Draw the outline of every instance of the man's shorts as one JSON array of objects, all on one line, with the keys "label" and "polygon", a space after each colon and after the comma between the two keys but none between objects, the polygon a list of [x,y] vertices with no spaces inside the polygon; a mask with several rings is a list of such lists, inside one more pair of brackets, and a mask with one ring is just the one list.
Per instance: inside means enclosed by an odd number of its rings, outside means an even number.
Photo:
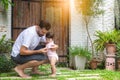
[{"label": "man's shorts", "polygon": [[[11,55],[12,60],[17,64],[23,64],[29,61],[34,60],[40,61],[48,59],[48,57],[42,53],[38,53],[40,54],[27,55],[20,55],[20,54],[15,57],[12,57]],[[41,49],[41,47],[36,47],[38,48],[34,50]]]}]

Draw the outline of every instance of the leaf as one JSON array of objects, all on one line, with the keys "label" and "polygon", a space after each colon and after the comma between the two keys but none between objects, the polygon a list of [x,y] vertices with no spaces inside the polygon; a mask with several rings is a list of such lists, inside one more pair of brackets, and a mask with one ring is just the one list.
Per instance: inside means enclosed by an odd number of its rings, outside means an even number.
[{"label": "leaf", "polygon": [[86,48],[84,48],[80,46],[71,46],[73,47],[69,47],[69,51],[72,56],[77,56],[75,55],[82,56],[83,56],[87,58],[88,59],[90,59],[91,55],[91,52]]}]

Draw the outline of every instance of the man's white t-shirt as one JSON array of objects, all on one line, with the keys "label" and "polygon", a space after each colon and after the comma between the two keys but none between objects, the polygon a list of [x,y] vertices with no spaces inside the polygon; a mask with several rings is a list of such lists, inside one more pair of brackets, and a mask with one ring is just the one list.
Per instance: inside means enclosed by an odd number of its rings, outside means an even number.
[{"label": "man's white t-shirt", "polygon": [[35,26],[32,26],[28,28],[21,32],[17,39],[16,40],[13,46],[11,56],[16,57],[20,52],[20,48],[22,45],[26,47],[30,50],[34,50],[42,39],[43,41],[47,40],[45,38],[45,36],[39,37],[39,35],[37,34]]}]

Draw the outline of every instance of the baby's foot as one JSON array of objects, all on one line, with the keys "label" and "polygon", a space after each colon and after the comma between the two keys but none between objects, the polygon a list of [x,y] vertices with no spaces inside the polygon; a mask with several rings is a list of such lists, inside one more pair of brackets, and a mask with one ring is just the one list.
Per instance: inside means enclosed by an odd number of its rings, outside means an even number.
[{"label": "baby's foot", "polygon": [[29,79],[33,77],[27,75],[23,75],[22,77],[21,75],[21,78],[25,78]]},{"label": "baby's foot", "polygon": [[50,77],[56,77],[56,74],[51,74]]}]

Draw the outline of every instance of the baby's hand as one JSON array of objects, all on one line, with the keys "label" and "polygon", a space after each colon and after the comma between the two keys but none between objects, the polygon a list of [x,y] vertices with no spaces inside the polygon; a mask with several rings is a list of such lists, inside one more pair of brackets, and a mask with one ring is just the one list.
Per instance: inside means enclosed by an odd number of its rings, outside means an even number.
[{"label": "baby's hand", "polygon": [[51,47],[51,49],[55,48],[55,45],[51,45],[50,49]]},{"label": "baby's hand", "polygon": [[51,45],[50,50],[55,51],[56,49],[56,45]]}]

